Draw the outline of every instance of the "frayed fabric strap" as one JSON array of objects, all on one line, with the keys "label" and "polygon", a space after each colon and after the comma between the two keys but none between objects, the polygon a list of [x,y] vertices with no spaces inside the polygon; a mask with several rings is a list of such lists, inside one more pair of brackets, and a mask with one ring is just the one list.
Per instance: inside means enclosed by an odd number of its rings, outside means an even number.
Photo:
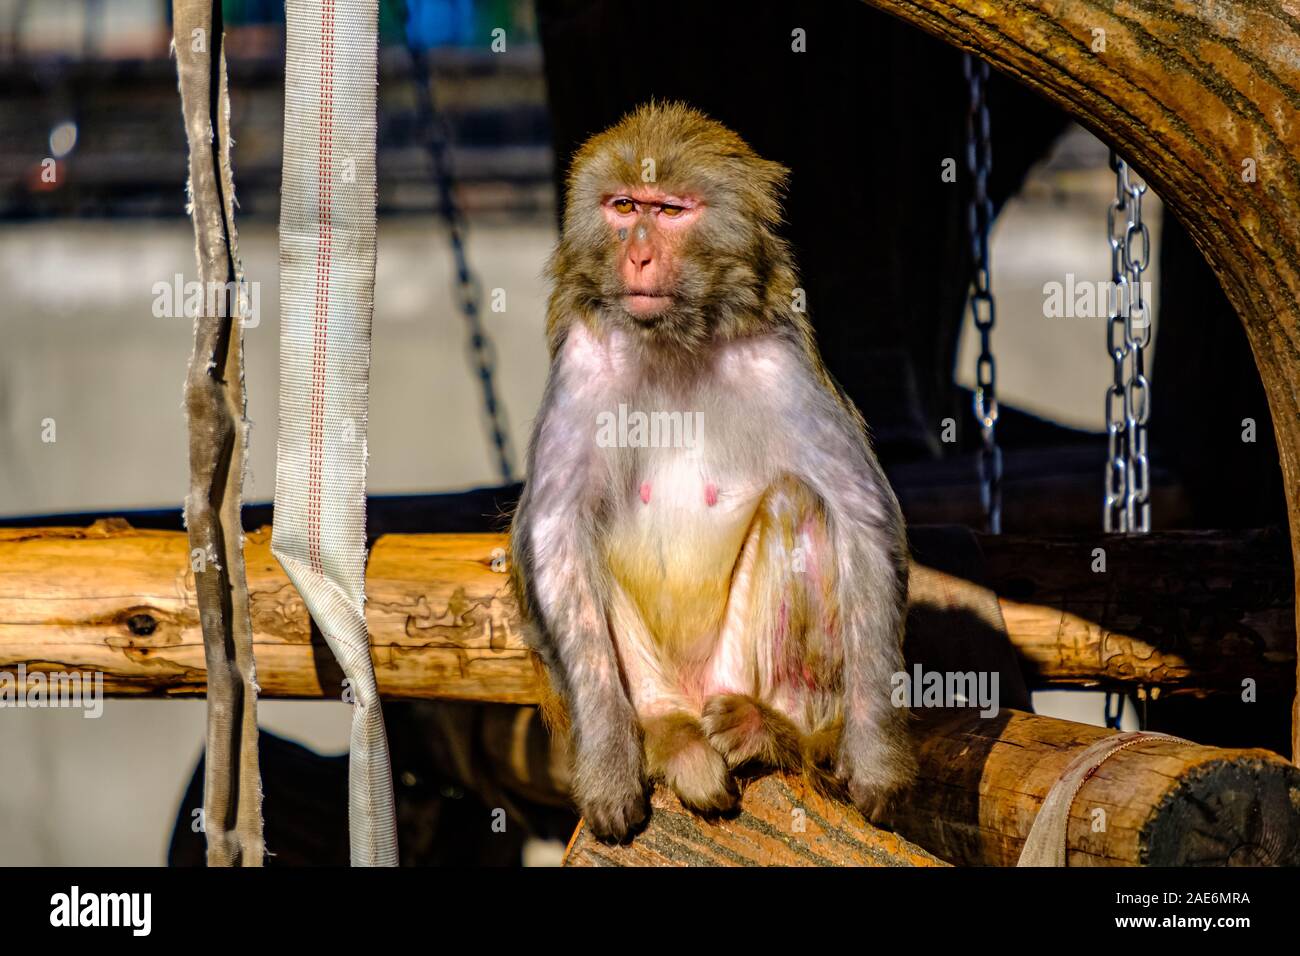
[{"label": "frayed fabric strap", "polygon": [[288,0],[286,7],[286,83],[280,239],[281,292],[280,415],[272,550],[293,582],[345,674],[354,706],[350,745],[349,808],[352,864],[358,866],[394,866],[398,857],[389,754],[364,615],[365,523],[369,371],[376,253],[376,173],[377,0]]},{"label": "frayed fabric strap", "polygon": [[262,866],[264,858],[256,708],[257,688],[241,523],[241,499],[247,440],[242,344],[246,302],[234,220],[234,188],[230,160],[229,103],[220,0],[173,0],[174,42],[184,121],[189,147],[189,189],[204,307],[194,321],[194,345],[185,387],[185,405],[188,417],[190,481],[185,512],[207,669],[207,728],[205,754],[204,821],[209,866]]},{"label": "frayed fabric strap", "polygon": [[1067,830],[1071,807],[1086,780],[1108,759],[1124,749],[1151,740],[1187,741],[1169,735],[1149,732],[1129,732],[1106,737],[1087,747],[1069,765],[1053,785],[1039,810],[1021,852],[1017,867],[1062,867],[1067,865]]}]

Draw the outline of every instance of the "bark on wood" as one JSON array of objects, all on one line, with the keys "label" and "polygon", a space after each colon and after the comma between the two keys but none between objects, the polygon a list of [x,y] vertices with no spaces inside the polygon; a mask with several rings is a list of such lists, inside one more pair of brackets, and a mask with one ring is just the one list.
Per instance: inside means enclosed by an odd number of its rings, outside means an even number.
[{"label": "bark on wood", "polygon": [[870,826],[854,808],[830,800],[813,790],[797,775],[772,774],[747,783],[738,815],[707,821],[685,810],[672,792],[658,786],[652,795],[650,819],[645,829],[629,845],[611,846],[598,842],[580,822],[565,856],[565,866],[945,866],[940,859],[895,834]]},{"label": "bark on wood", "polygon": [[[1146,179],[1185,228],[1214,271],[1245,328],[1268,397],[1287,493],[1293,564],[1292,593],[1300,589],[1300,321],[1300,158],[1294,131],[1300,127],[1300,72],[1294,67],[1300,16],[1286,0],[1255,0],[1246,8],[1230,3],[1184,3],[1165,0],[1137,4],[1110,0],[1025,0],[1017,3],[979,2],[957,6],[946,0],[868,0],[871,5],[896,15],[954,45],[977,52],[996,67],[1053,100],[1118,151]],[[1300,699],[1293,708],[1293,757],[1300,761]]]},{"label": "bark on wood", "polygon": [[[1300,863],[1300,770],[1271,752],[1257,749],[1222,749],[1153,738],[1117,752],[1086,779],[1072,804],[1066,836],[1067,860],[1070,866],[1145,865],[1294,865]],[[1114,731],[1007,709],[987,720],[974,711],[920,710],[915,716],[921,775],[892,820],[899,833],[955,865],[1015,865],[1038,810],[1057,778],[1083,749]]]},{"label": "bark on wood", "polygon": [[[1186,533],[1107,539],[1108,573],[1091,572],[1093,540],[981,537],[987,581],[998,594],[1012,644],[1033,667],[1033,686],[1160,686],[1165,693],[1203,693],[1218,689],[1240,695],[1243,677],[1256,678],[1260,694],[1288,692],[1292,657],[1289,570],[1268,557],[1279,548],[1276,536],[1252,532],[1241,535]],[[0,529],[0,670],[100,670],[110,695],[197,695],[206,691],[204,658],[194,580],[184,534],[135,530],[118,520],[82,529]],[[368,567],[366,612],[381,695],[387,698],[432,698],[532,703],[538,690],[532,657],[524,646],[504,564],[506,539],[498,535],[384,535],[374,543]],[[245,551],[259,683],[264,697],[311,698],[342,695],[342,675],[319,635],[314,637],[305,607],[269,551],[269,528],[247,534]],[[917,570],[908,654],[930,669],[972,669],[974,660],[952,644],[951,603],[966,601],[973,615],[987,620],[987,592],[940,572]],[[948,607],[938,614],[939,588],[949,588]]]}]

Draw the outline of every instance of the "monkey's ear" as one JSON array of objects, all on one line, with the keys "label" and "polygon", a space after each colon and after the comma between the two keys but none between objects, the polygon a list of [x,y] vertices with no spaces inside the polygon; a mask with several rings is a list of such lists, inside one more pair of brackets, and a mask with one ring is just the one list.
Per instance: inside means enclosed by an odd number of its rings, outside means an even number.
[{"label": "monkey's ear", "polygon": [[778,162],[767,160],[760,160],[767,169],[767,173],[772,189],[778,200],[784,197],[787,191],[791,172],[789,168]]},{"label": "monkey's ear", "polygon": [[786,198],[791,170],[783,164],[753,156],[747,164],[748,168],[746,178],[752,191],[751,204],[754,210],[763,221],[773,225],[781,221],[783,203]]}]

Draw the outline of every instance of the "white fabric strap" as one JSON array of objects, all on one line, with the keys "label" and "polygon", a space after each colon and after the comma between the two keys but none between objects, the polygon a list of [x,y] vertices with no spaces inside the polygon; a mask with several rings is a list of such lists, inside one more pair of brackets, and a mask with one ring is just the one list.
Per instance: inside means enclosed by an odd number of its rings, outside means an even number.
[{"label": "white fabric strap", "polygon": [[281,296],[280,411],[272,550],[295,585],[346,676],[354,702],[350,755],[349,805],[352,864],[358,866],[394,866],[398,861],[391,769],[364,614],[365,526],[369,365],[376,253],[376,172],[377,0],[287,0],[284,147],[280,231]]},{"label": "white fabric strap", "polygon": [[1117,753],[1134,745],[1152,740],[1168,740],[1187,743],[1180,738],[1153,732],[1126,732],[1103,738],[1083,750],[1067,767],[1050,789],[1032,825],[1017,863],[1017,867],[1063,867],[1067,865],[1067,829],[1072,805],[1084,783],[1100,765]]}]

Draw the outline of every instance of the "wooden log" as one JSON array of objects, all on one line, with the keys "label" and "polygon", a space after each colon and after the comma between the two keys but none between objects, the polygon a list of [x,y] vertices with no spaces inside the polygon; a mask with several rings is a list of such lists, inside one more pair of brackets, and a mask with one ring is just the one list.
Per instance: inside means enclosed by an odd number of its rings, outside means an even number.
[{"label": "wooden log", "polygon": [[798,775],[772,774],[746,784],[738,815],[708,821],[684,809],[672,792],[657,786],[651,797],[651,815],[644,831],[628,845],[612,846],[601,843],[580,822],[566,852],[564,865],[577,867],[614,866],[946,866],[943,861],[897,835],[871,826],[851,807],[829,800],[811,788]]},{"label": "wooden log", "polygon": [[[1253,0],[1246,13],[1233,3],[1192,3],[1164,0],[1137,4],[1110,0],[1032,0],[955,4],[948,0],[867,0],[873,6],[900,17],[951,44],[978,53],[995,66],[1058,104],[1121,154],[1156,191],[1207,260],[1244,325],[1269,402],[1287,496],[1293,566],[1292,593],[1300,592],[1300,152],[1295,149],[1295,131],[1300,125],[1300,75],[1294,60],[1300,17],[1289,0]],[[1293,758],[1300,762],[1300,697],[1293,707]]]},{"label": "wooden log", "polygon": [[[1300,865],[1300,770],[1268,750],[1224,749],[1154,738],[1115,753],[1085,780],[1072,803],[1066,834],[1067,861],[1070,866]],[[899,834],[957,865],[1014,865],[1044,798],[1071,761],[1090,744],[1116,733],[1102,728],[1009,710],[987,719],[974,710],[917,710],[916,736],[921,770],[918,782],[900,806],[893,822]]]},{"label": "wooden log", "polygon": [[[1182,532],[1175,534],[1045,537],[979,535],[986,583],[998,596],[1006,626],[1032,687],[1071,687],[1114,690],[1156,689],[1161,696],[1242,695],[1244,681],[1253,681],[1257,696],[1294,694],[1295,618],[1288,543],[1280,529],[1236,532]],[[1105,572],[1093,571],[1100,556],[1105,560]]]},{"label": "wooden log", "polygon": [[[83,529],[0,529],[0,670],[25,664],[28,671],[101,670],[106,695],[196,696],[206,691],[202,638],[187,545],[183,533],[134,530],[111,520]],[[530,703],[539,699],[531,655],[521,641],[507,575],[493,571],[493,562],[505,539],[494,535],[387,535],[375,542],[368,565],[366,612],[381,695],[387,698],[435,698]],[[332,698],[342,695],[342,674],[320,635],[315,635],[304,605],[270,551],[270,528],[246,534],[245,552],[258,680],[263,698]]]},{"label": "wooden log", "polygon": [[[1012,644],[1032,667],[1035,686],[1162,687],[1168,693],[1240,692],[1242,677],[1255,678],[1261,693],[1287,691],[1294,650],[1284,548],[1266,533],[1222,534],[1172,533],[1106,540],[1108,573],[1091,572],[1093,539],[981,538],[987,579],[998,594]],[[108,695],[198,695],[206,690],[202,639],[187,546],[182,533],[135,530],[118,520],[79,529],[0,529],[0,671],[24,665],[29,674],[70,670],[100,670]],[[372,547],[367,576],[367,615],[381,695],[390,699],[450,699],[534,703],[539,693],[531,655],[522,642],[516,607],[504,572],[504,536],[477,535],[384,535]],[[340,695],[342,676],[269,548],[269,528],[247,534],[245,548],[259,681],[263,697],[312,698]],[[948,575],[916,572],[909,651],[931,669],[944,668],[944,616],[922,614],[940,583],[983,616],[988,592]]]},{"label": "wooden log", "polygon": [[[184,534],[135,530],[103,521],[87,529],[0,529],[0,669],[103,671],[106,691],[118,694],[197,694],[205,690],[202,642]],[[1111,757],[1085,784],[1074,804],[1069,831],[1070,864],[1217,862],[1300,862],[1300,772],[1265,750],[1228,750],[1151,740]],[[503,538],[493,535],[395,535],[377,540],[369,566],[367,611],[381,691],[387,698],[435,697],[527,703],[537,698],[532,663],[520,639],[506,576],[498,571]],[[1009,710],[985,720],[972,711],[942,712],[920,709],[917,722],[923,776],[896,820],[900,834],[952,863],[1013,863],[1047,790],[1075,754],[1110,731]],[[269,552],[269,534],[264,530],[247,535],[246,554],[260,680],[267,696],[318,697],[340,692],[332,658],[318,637],[314,642],[304,607]],[[1094,807],[1107,813],[1107,830],[1092,833]]]}]

